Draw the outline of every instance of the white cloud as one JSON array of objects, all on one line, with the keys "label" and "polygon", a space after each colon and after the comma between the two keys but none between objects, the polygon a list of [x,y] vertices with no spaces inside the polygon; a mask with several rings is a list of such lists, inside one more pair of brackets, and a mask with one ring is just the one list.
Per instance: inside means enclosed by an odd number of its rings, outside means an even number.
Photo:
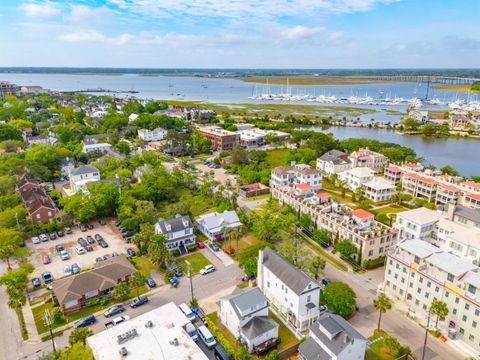
[{"label": "white cloud", "polygon": [[37,2],[29,2],[25,3],[20,6],[23,11],[27,17],[35,18],[38,17],[51,17],[57,15],[61,12],[59,8],[57,3],[49,1],[40,2],[36,1]]},{"label": "white cloud", "polygon": [[287,39],[290,40],[302,40],[316,35],[324,31],[325,29],[321,27],[314,27],[310,28],[302,25],[298,25],[291,28],[286,29],[282,32],[282,36]]},{"label": "white cloud", "polygon": [[73,32],[61,35],[59,38],[60,40],[68,42],[101,42],[106,40],[106,37],[101,33],[97,31],[93,30],[87,30],[85,31],[81,31]]},{"label": "white cloud", "polygon": [[106,7],[91,7],[83,5],[73,5],[71,11],[71,12],[68,18],[69,21],[78,22],[94,22],[105,21],[106,17],[108,17],[114,12]]}]

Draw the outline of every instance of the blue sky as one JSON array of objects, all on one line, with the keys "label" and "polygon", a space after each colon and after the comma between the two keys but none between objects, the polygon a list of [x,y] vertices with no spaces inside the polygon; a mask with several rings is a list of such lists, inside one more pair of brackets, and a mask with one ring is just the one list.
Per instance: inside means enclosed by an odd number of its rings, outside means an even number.
[{"label": "blue sky", "polygon": [[478,23],[480,0],[199,0],[0,0],[0,66],[140,67],[241,68],[380,68],[403,67],[480,67],[480,27]]}]

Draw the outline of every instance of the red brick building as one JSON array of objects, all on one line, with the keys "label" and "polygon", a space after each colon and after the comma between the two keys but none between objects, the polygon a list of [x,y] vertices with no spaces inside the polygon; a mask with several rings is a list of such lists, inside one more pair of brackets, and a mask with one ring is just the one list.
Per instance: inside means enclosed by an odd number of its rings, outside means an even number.
[{"label": "red brick building", "polygon": [[29,217],[33,223],[40,222],[48,222],[53,220],[59,211],[58,208],[54,202],[39,183],[25,176],[24,176],[17,182],[16,191],[21,197],[23,206],[28,210]]}]

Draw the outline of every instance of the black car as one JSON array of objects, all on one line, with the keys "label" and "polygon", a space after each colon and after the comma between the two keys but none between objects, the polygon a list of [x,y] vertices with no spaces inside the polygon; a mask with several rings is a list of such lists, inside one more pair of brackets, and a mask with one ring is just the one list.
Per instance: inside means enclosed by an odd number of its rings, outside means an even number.
[{"label": "black car", "polygon": [[106,225],[106,223],[105,219],[100,219],[99,222],[100,225]]},{"label": "black car", "polygon": [[103,259],[102,257],[97,257],[96,259],[96,263],[98,263],[104,260]]},{"label": "black car", "polygon": [[147,277],[145,281],[145,283],[149,286],[147,287],[153,288],[157,287],[155,282],[151,277]]},{"label": "black car", "polygon": [[134,232],[130,230],[126,230],[128,231],[122,232],[122,236],[125,238],[130,237],[134,235]]},{"label": "black car", "polygon": [[87,226],[83,224],[81,225],[80,226],[80,231],[85,232],[87,231]]},{"label": "black car", "polygon": [[125,239],[126,243],[131,243],[132,241],[133,236],[129,236],[131,237],[126,237]]},{"label": "black car", "polygon": [[78,238],[77,242],[83,247],[85,247],[87,245],[87,241],[82,237]]},{"label": "black car", "polygon": [[94,315],[89,315],[75,322],[73,326],[74,328],[85,327],[89,325],[94,324],[96,321],[96,319]]},{"label": "black car", "polygon": [[130,302],[130,307],[135,308],[137,307],[145,304],[148,303],[148,299],[147,296],[139,296],[135,298]]},{"label": "black car", "polygon": [[175,273],[175,276],[179,277],[183,276],[183,272],[180,266],[174,263],[171,263],[167,265],[167,268]]},{"label": "black car", "polygon": [[115,305],[111,307],[104,312],[104,316],[107,317],[107,318],[123,312],[125,311],[125,308],[121,305]]},{"label": "black car", "polygon": [[64,236],[64,232],[62,230],[58,230],[57,232],[57,236],[59,237],[63,237]]},{"label": "black car", "polygon": [[107,242],[103,240],[99,240],[101,241],[98,241],[98,244],[103,248],[107,248],[109,246]]},{"label": "black car", "polygon": [[94,238],[90,235],[89,234],[86,238],[87,243],[89,244],[93,244],[95,243]]},{"label": "black car", "polygon": [[49,234],[50,241],[51,240],[56,240],[57,238],[57,236],[55,232],[53,232]]},{"label": "black car", "polygon": [[41,280],[38,278],[36,277],[32,279],[32,284],[34,287],[38,287],[41,286]]},{"label": "black car", "polygon": [[95,234],[94,237],[97,242],[104,239],[103,238],[100,234],[99,234]]},{"label": "black car", "polygon": [[328,278],[324,278],[323,280],[322,278],[322,284],[325,286],[333,282],[332,281],[332,280]]},{"label": "black car", "polygon": [[120,223],[122,222],[118,220],[115,222],[115,226],[118,227],[120,227],[122,223]]},{"label": "black car", "polygon": [[214,243],[210,244],[209,246],[213,251],[217,252],[221,249]]},{"label": "black car", "polygon": [[55,246],[57,253],[59,253],[64,250],[65,250],[64,246],[62,244],[58,244]]},{"label": "black car", "polygon": [[130,256],[136,256],[136,251],[135,253],[134,249],[130,248],[127,248],[127,254]]}]

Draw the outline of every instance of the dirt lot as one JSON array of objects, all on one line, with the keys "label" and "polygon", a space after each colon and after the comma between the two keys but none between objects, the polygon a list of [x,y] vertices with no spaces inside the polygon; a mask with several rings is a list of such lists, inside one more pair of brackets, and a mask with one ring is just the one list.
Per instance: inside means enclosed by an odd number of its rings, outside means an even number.
[{"label": "dirt lot", "polygon": [[[94,265],[97,257],[102,257],[106,254],[112,254],[112,252],[116,252],[120,254],[125,253],[127,248],[132,246],[132,244],[127,244],[123,239],[112,221],[103,226],[95,222],[94,229],[81,232],[78,227],[72,229],[74,233],[63,237],[38,244],[33,244],[27,240],[27,245],[31,252],[29,261],[34,265],[35,269],[31,277],[40,277],[41,273],[45,271],[50,271],[55,279],[63,278],[63,270],[65,266],[76,262],[82,270],[90,268]],[[87,235],[93,236],[96,234],[100,234],[108,244],[108,248],[101,248],[96,242],[92,245],[93,251],[80,255],[75,252],[75,248],[78,244],[77,240],[80,236],[86,239]],[[56,244],[62,244],[70,256],[70,260],[62,261],[55,248]],[[44,265],[41,257],[45,254],[49,255],[52,263]]]},{"label": "dirt lot", "polygon": [[237,183],[233,175],[227,174],[224,172],[225,170],[221,168],[217,169],[213,169],[201,163],[197,164],[195,164],[196,168],[203,172],[204,173],[210,173],[212,170],[214,173],[214,179],[225,185],[227,181],[228,179],[233,186]]}]

